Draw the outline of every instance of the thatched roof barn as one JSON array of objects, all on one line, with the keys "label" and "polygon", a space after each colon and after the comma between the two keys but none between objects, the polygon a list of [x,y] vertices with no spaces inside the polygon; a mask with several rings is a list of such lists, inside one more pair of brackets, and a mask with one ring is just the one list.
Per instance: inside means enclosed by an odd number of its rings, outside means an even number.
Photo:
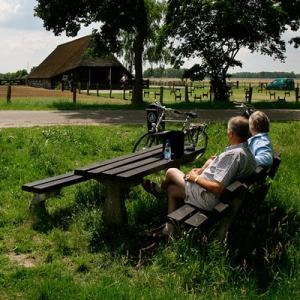
[{"label": "thatched roof barn", "polygon": [[125,71],[131,78],[131,75],[123,66],[113,54],[106,58],[93,58],[85,54],[87,50],[92,47],[92,43],[91,36],[86,36],[76,40],[59,45],[45,60],[28,75],[28,85],[32,86],[48,88],[50,89],[56,87],[60,82],[72,80],[75,83],[81,82],[83,84],[95,84],[106,85],[115,84],[119,85],[120,79]]}]

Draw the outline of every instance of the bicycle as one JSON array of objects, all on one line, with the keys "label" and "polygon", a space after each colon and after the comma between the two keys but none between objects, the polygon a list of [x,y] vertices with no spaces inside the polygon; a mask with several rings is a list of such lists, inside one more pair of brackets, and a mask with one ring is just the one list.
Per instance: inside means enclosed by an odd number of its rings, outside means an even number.
[{"label": "bicycle", "polygon": [[253,114],[256,110],[254,106],[250,104],[242,102],[233,102],[233,104],[234,104],[236,108],[246,108],[246,111],[241,115],[244,117],[248,119],[249,119],[250,115]]},{"label": "bicycle", "polygon": [[[190,118],[194,119],[197,117],[197,113],[194,111],[186,112],[182,112],[175,109],[169,108],[162,106],[160,102],[156,101],[155,100],[154,104],[157,108],[158,115],[157,119],[157,123],[151,123],[151,129],[146,133],[140,137],[133,148],[133,152],[143,149],[145,149],[157,144],[162,143],[162,133],[165,132],[164,129],[163,123],[183,123],[181,130],[184,134],[184,139],[185,149],[192,151],[197,147],[203,147],[204,151],[196,157],[197,159],[203,155],[206,149],[208,142],[208,136],[206,132],[207,124],[204,123],[200,124],[196,124],[192,123],[188,124]],[[179,115],[183,115],[186,117],[183,119],[165,119],[166,115],[172,115],[177,117]]]}]

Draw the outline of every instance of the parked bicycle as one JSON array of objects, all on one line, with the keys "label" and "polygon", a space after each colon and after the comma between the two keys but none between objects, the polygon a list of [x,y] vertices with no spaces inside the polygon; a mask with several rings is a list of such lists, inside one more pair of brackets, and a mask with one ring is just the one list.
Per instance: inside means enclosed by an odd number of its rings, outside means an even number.
[{"label": "parked bicycle", "polygon": [[[150,147],[157,144],[162,143],[162,132],[164,132],[164,123],[182,123],[181,129],[184,133],[184,137],[185,149],[193,151],[197,147],[203,147],[204,151],[200,154],[199,154],[197,158],[201,157],[204,153],[206,149],[208,142],[208,136],[206,132],[207,124],[204,123],[200,124],[189,123],[189,119],[194,119],[197,117],[197,113],[194,111],[186,112],[182,112],[178,110],[162,106],[160,102],[156,101],[155,100],[154,105],[157,109],[158,114],[157,118],[157,122],[151,124],[151,129],[146,133],[140,137],[133,148],[133,152]],[[171,116],[176,116],[176,119],[172,119],[168,118],[167,117]],[[178,116],[184,115],[184,119],[179,119]]]}]

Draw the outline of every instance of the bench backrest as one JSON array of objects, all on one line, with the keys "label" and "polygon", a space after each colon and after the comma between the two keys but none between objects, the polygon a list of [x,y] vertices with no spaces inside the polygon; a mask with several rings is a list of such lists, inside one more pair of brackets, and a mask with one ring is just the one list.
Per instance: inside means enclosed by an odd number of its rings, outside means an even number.
[{"label": "bench backrest", "polygon": [[225,191],[221,197],[221,201],[225,203],[229,203],[234,196],[234,194],[238,192],[243,186],[250,190],[254,187],[256,188],[253,192],[257,198],[263,200],[266,195],[271,184],[271,180],[273,179],[276,173],[281,162],[281,152],[275,152],[273,158],[273,163],[271,167],[267,169],[260,166],[258,166],[253,174],[247,177],[238,180],[233,183],[227,187]]}]

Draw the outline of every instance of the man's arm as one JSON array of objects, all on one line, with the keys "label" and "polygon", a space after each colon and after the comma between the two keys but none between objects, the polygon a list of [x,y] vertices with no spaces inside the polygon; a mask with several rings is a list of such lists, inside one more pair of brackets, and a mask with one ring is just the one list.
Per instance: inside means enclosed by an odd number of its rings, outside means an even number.
[{"label": "man's arm", "polygon": [[211,156],[211,158],[206,161],[204,165],[200,168],[192,169],[192,171],[194,171],[199,175],[203,173],[203,172],[210,164],[217,156]]},{"label": "man's arm", "polygon": [[204,188],[208,191],[213,193],[219,196],[223,193],[226,188],[226,186],[219,182],[217,182],[211,181],[199,176],[197,173],[192,170],[189,174],[188,179],[189,181],[197,184]]}]

